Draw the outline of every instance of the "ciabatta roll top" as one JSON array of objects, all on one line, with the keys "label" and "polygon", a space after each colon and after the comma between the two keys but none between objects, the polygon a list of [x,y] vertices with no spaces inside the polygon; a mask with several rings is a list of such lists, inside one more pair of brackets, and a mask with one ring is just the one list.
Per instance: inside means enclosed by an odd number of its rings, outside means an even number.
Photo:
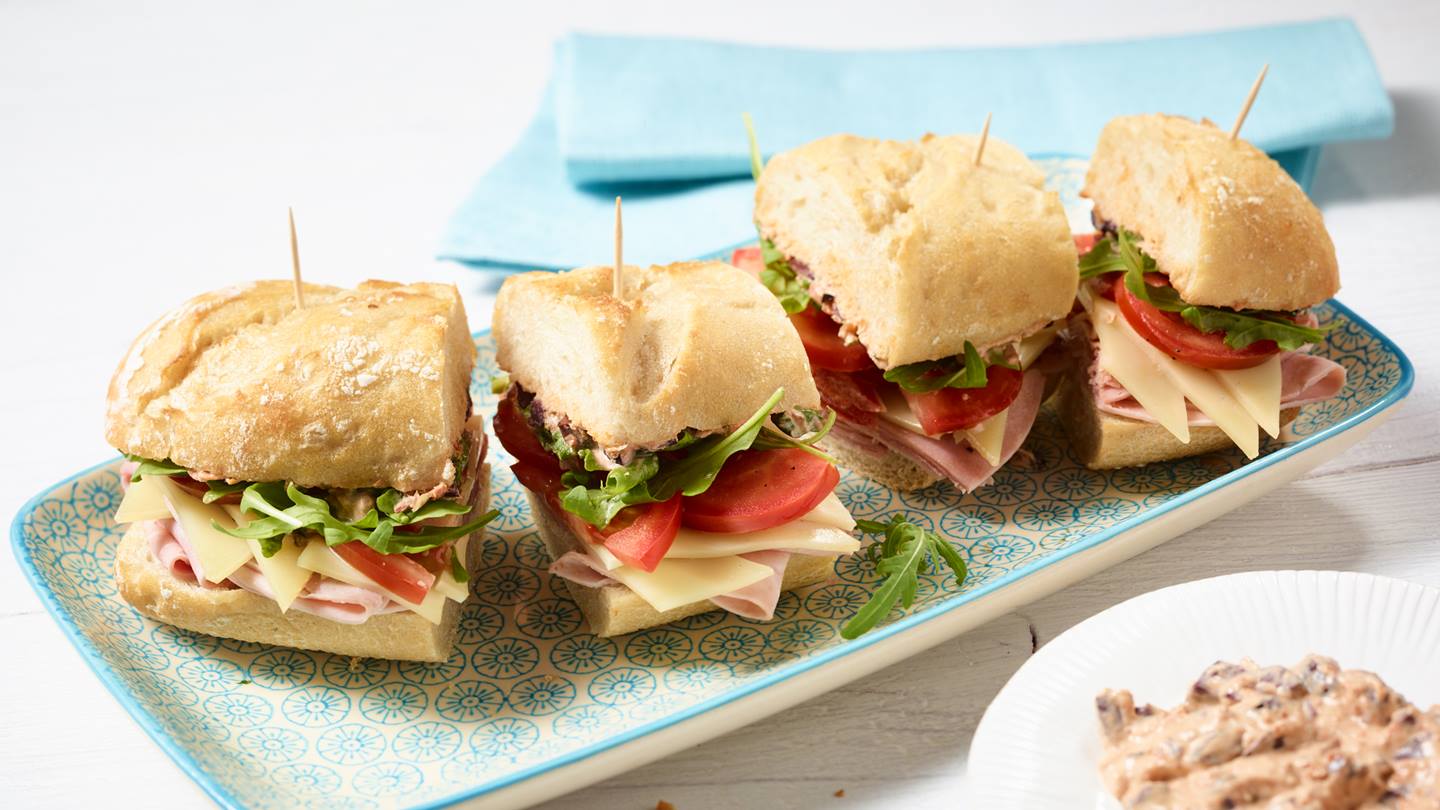
[{"label": "ciabatta roll top", "polygon": [[106,440],[123,452],[151,459],[168,459],[198,475],[242,481],[288,481],[303,487],[350,488],[391,487],[405,492],[427,490],[443,483],[470,413],[469,380],[475,354],[461,298],[453,285],[365,282],[352,290],[306,284],[304,309],[296,309],[291,281],[261,281],[199,295],[152,324],[135,341],[110,382],[106,418]]},{"label": "ciabatta roll top", "polygon": [[785,393],[776,411],[820,406],[802,344],[775,297],[752,277],[726,263],[710,261],[624,269],[625,293],[619,300],[612,293],[612,268],[596,266],[560,273],[529,272],[507,278],[497,297],[493,325],[498,363],[518,385],[541,400],[549,412],[562,414],[586,431],[600,446],[653,445],[671,440],[688,427],[709,430],[735,426],[745,421],[780,387]]},{"label": "ciabatta roll top", "polygon": [[855,334],[879,367],[886,368],[963,354],[966,341],[981,349],[1015,341],[1069,313],[1078,284],[1077,257],[1059,195],[1043,190],[1044,174],[1015,148],[991,136],[979,167],[973,164],[978,138],[970,135],[932,136],[909,142],[875,140],[838,134],[774,156],[763,171],[756,189],[756,220],[761,232],[810,279],[812,297],[829,303],[836,318]]},{"label": "ciabatta roll top", "polygon": [[1299,310],[1324,302],[1340,288],[1334,247],[1319,211],[1296,183],[1275,161],[1243,139],[1233,140],[1209,121],[1197,122],[1179,116],[1152,114],[1114,118],[1102,131],[1081,195],[1094,200],[1097,218],[1139,234],[1143,251],[1154,259],[1183,300],[1191,304],[1239,309]]}]

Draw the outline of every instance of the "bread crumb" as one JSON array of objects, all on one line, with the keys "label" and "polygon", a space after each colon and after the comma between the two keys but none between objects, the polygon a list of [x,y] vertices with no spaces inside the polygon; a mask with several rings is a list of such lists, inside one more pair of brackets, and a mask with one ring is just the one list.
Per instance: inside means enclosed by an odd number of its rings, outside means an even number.
[{"label": "bread crumb", "polygon": [[841,798],[845,797],[845,791],[843,788],[835,791],[833,796],[837,798]]}]

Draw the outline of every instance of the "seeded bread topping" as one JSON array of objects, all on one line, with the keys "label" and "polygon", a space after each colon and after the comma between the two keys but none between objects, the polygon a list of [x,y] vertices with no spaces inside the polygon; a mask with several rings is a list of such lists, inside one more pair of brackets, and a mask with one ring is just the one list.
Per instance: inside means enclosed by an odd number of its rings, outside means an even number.
[{"label": "seeded bread topping", "polygon": [[1170,711],[1135,703],[1131,692],[1104,690],[1095,700],[1105,748],[1099,768],[1106,788],[1127,808],[1306,808],[1312,810],[1348,810],[1352,808],[1406,810],[1440,807],[1440,705],[1422,712],[1370,672],[1341,669],[1333,659],[1311,655],[1292,668],[1216,662],[1195,682],[1184,704]]}]

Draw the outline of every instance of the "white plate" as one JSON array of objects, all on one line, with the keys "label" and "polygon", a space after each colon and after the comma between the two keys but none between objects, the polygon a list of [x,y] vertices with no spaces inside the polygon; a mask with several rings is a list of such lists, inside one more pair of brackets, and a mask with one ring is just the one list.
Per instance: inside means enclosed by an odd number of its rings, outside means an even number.
[{"label": "white plate", "polygon": [[1412,702],[1428,708],[1440,700],[1440,590],[1385,577],[1345,572],[1280,571],[1243,573],[1182,584],[1141,595],[1090,618],[1050,642],[1020,668],[988,708],[973,739],[968,765],[972,805],[990,810],[1045,810],[1119,806],[1101,787],[1097,767],[1101,746],[1093,705],[1095,695],[1106,687],[1131,689],[1137,701],[1168,707],[1180,704],[1194,680],[1211,662],[1249,657],[1261,664],[1292,665],[1311,652],[1334,657],[1343,667],[1374,671]]}]

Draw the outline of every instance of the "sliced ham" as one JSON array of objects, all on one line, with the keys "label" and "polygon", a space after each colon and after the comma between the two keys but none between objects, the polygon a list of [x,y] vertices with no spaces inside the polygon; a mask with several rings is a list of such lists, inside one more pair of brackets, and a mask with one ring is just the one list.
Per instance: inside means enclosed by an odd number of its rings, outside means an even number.
[{"label": "sliced ham", "polygon": [[772,570],[772,575],[746,587],[709,599],[713,604],[729,612],[751,620],[767,621],[773,618],[781,590],[782,580],[791,553],[781,550],[763,550],[740,555],[744,559],[769,566]]},{"label": "sliced ham", "polygon": [[[715,596],[709,600],[718,607],[745,618],[757,620],[768,620],[772,618],[779,598],[784,572],[791,552],[780,550],[766,550],[739,555],[743,558],[769,566],[772,570],[772,575],[753,584],[729,593]],[[602,563],[591,555],[569,550],[549,567],[548,572],[584,587],[594,588],[622,584],[609,575]]]},{"label": "sliced ham", "polygon": [[[1281,409],[1287,409],[1335,397],[1344,387],[1347,377],[1344,367],[1331,360],[1301,351],[1291,351],[1281,355]],[[1091,381],[1097,397],[1097,407],[1101,411],[1141,421],[1153,423],[1157,422],[1113,376],[1101,369],[1096,359],[1091,366]],[[1187,401],[1188,421],[1191,426],[1213,426],[1213,420]],[[1091,354],[1098,357],[1098,351]]]},{"label": "sliced ham", "polygon": [[[238,587],[272,600],[275,593],[253,560],[231,574],[228,579],[218,584],[209,582],[198,568],[184,538],[183,528],[172,519],[143,521],[149,550],[153,558],[173,576],[182,581],[208,589],[228,589]],[[344,583],[315,574],[298,598],[292,604],[290,608],[345,624],[361,624],[371,616],[408,609],[381,592]]]},{"label": "sliced ham", "polygon": [[849,419],[837,420],[833,430],[841,437],[862,449],[882,454],[887,450],[899,454],[940,476],[950,480],[963,491],[969,492],[987,483],[993,474],[1019,450],[1033,425],[1044,395],[1045,377],[1041,371],[1033,368],[1025,372],[1020,393],[1008,409],[1000,465],[992,464],[967,444],[948,437],[929,437],[882,419],[877,419],[874,424],[858,424]]}]

